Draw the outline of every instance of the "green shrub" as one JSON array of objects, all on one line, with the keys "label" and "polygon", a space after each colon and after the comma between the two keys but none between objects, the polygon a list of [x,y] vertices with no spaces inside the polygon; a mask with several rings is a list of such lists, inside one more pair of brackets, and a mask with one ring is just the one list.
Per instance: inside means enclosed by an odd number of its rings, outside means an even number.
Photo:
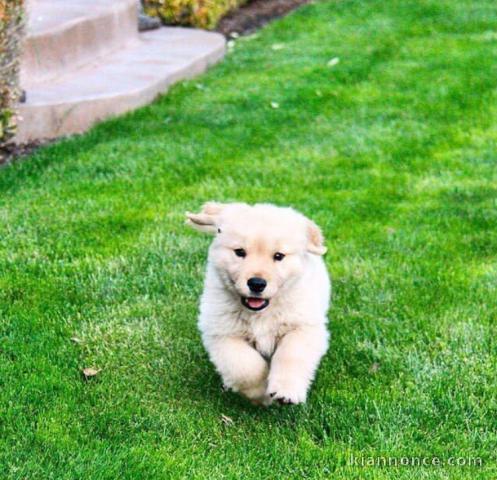
[{"label": "green shrub", "polygon": [[222,17],[231,10],[243,4],[247,0],[146,0],[146,12],[152,15],[159,16],[165,23],[170,24],[186,25],[210,29],[214,28]]},{"label": "green shrub", "polygon": [[15,132],[15,125],[16,121],[15,108],[19,98],[19,52],[23,29],[23,0],[0,0],[0,147],[6,143],[12,137]]}]

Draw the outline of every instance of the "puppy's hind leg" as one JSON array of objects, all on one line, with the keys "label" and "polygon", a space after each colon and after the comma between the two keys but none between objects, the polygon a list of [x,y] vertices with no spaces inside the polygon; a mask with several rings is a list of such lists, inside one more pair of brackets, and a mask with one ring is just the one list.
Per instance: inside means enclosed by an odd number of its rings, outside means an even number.
[{"label": "puppy's hind leg", "polygon": [[308,390],[313,379],[321,358],[327,350],[329,332],[324,328],[309,327],[294,330],[286,334],[280,341],[272,359],[268,382],[268,396],[272,399],[281,403],[292,404],[305,403]]},{"label": "puppy's hind leg", "polygon": [[226,387],[242,394],[254,402],[264,404],[268,403],[266,396],[268,369],[268,365],[265,359],[245,340],[239,337],[212,337],[203,339],[209,354],[209,355],[217,370],[220,374]]}]

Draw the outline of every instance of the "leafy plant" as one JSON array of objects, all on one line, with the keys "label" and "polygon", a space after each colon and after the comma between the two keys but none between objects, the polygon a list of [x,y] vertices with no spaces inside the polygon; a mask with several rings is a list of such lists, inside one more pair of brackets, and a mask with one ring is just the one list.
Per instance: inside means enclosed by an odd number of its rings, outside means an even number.
[{"label": "leafy plant", "polygon": [[188,25],[203,28],[211,29],[215,27],[220,18],[233,9],[246,2],[243,0],[146,0],[146,9],[149,14],[160,17],[165,23],[170,24]]},{"label": "leafy plant", "polygon": [[[0,0],[0,147],[4,145],[12,137],[15,132],[16,117],[15,112],[15,106],[18,101],[20,92],[19,87],[19,53],[23,30],[23,0]],[[2,155],[0,148],[0,161]]]}]

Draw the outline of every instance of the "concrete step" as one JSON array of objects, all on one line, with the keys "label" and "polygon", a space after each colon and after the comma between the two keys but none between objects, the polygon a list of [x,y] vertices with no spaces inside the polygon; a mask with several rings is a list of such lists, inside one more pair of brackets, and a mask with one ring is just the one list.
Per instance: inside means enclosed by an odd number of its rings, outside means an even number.
[{"label": "concrete step", "polygon": [[137,23],[137,0],[30,0],[28,4],[28,13],[27,36],[21,60],[21,85],[28,90],[33,85],[66,75],[68,71],[92,61],[97,57],[106,55],[124,47],[138,38]]},{"label": "concrete step", "polygon": [[225,38],[220,34],[191,29],[175,27],[164,27],[160,29],[140,34],[136,42],[125,49],[97,59],[63,77],[58,81],[38,83],[27,91],[27,102],[20,105],[20,121],[16,141],[22,143],[37,139],[49,139],[82,132],[98,121],[133,109],[151,102],[157,95],[166,91],[170,85],[182,79],[191,77],[202,72],[210,65],[221,59],[225,52]]}]

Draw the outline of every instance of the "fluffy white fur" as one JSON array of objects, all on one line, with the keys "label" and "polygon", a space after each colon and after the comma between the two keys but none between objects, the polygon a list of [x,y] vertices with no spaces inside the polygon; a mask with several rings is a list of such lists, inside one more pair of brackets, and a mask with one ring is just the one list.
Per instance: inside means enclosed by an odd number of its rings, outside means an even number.
[{"label": "fluffy white fur", "polygon": [[[250,205],[239,203],[228,204],[206,203],[199,214],[187,213],[188,223],[195,228],[215,235],[209,251],[205,284],[200,306],[199,326],[204,344],[212,361],[223,380],[225,386],[244,395],[254,402],[268,405],[273,401],[296,404],[305,402],[308,391],[321,358],[327,350],[329,335],[326,326],[330,295],[330,281],[322,256],[326,250],[320,229],[313,222],[291,208],[282,208],[267,204]],[[265,290],[258,296],[269,301],[268,306],[260,311],[250,310],[241,300],[253,296],[246,282],[252,277],[259,277],[268,281]],[[246,255],[242,259],[234,252],[242,248]],[[284,253],[284,258],[278,262],[274,257],[275,253]]]}]

